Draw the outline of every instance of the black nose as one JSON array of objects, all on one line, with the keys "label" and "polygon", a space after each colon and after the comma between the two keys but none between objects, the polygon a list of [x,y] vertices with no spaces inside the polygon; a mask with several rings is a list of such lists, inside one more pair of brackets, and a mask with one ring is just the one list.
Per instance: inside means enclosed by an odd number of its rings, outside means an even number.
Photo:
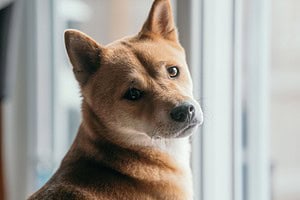
[{"label": "black nose", "polygon": [[191,120],[195,115],[195,108],[192,104],[188,103],[185,103],[181,105],[176,107],[171,111],[170,115],[173,120],[177,122],[184,122],[188,120]]}]

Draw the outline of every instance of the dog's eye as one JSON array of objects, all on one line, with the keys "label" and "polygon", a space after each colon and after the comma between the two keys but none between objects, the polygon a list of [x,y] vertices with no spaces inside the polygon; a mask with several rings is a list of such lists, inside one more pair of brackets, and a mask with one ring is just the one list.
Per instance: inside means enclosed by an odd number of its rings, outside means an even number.
[{"label": "dog's eye", "polygon": [[170,67],[167,69],[167,70],[169,74],[170,77],[173,78],[177,77],[179,75],[179,71],[178,67],[174,66]]},{"label": "dog's eye", "polygon": [[131,88],[125,93],[124,98],[131,101],[136,101],[143,97],[144,92],[135,88]]}]

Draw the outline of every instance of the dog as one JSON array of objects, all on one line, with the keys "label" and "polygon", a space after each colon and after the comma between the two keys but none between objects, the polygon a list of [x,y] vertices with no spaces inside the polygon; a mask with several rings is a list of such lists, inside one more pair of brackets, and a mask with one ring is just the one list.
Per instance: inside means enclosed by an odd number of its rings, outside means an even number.
[{"label": "dog", "polygon": [[191,77],[187,67],[185,52],[179,41],[177,31],[174,22],[170,0],[155,0],[146,21],[138,35],[121,39],[105,46],[100,45],[87,35],[77,30],[66,30],[65,35],[65,41],[67,53],[72,64],[75,77],[79,84],[82,96],[82,122],[79,128],[78,133],[72,145],[55,174],[41,189],[31,196],[28,200],[193,200],[193,194],[192,175],[190,165],[190,144],[189,137],[203,121],[203,115],[199,104],[193,98]]}]

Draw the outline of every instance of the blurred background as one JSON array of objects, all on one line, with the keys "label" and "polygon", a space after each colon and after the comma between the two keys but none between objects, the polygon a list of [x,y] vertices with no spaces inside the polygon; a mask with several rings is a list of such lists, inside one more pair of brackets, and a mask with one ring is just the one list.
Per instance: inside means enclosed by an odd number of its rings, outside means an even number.
[{"label": "blurred background", "polygon": [[[195,97],[201,101],[205,115],[205,124],[192,138],[193,151],[192,166],[194,173],[195,200],[300,200],[300,106],[300,0],[171,0],[179,31],[181,42],[186,49],[188,61],[194,81]],[[71,144],[81,120],[80,109],[80,94],[64,47],[63,34],[65,29],[78,29],[91,36],[101,44],[105,45],[119,38],[137,33],[143,24],[153,1],[147,0],[0,0],[0,70],[1,128],[0,199],[15,200],[24,199],[43,185],[53,173]]]}]

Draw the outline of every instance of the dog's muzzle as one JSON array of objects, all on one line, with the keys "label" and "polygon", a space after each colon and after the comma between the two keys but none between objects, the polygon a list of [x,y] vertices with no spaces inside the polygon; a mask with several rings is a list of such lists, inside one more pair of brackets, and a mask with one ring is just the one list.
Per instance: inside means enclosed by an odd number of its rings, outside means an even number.
[{"label": "dog's muzzle", "polygon": [[193,104],[189,102],[185,102],[176,107],[171,110],[170,115],[171,119],[179,125],[180,123],[180,131],[178,132],[176,137],[184,137],[189,135],[194,131],[191,131],[203,122],[203,116],[202,111],[200,107],[197,109]]}]

